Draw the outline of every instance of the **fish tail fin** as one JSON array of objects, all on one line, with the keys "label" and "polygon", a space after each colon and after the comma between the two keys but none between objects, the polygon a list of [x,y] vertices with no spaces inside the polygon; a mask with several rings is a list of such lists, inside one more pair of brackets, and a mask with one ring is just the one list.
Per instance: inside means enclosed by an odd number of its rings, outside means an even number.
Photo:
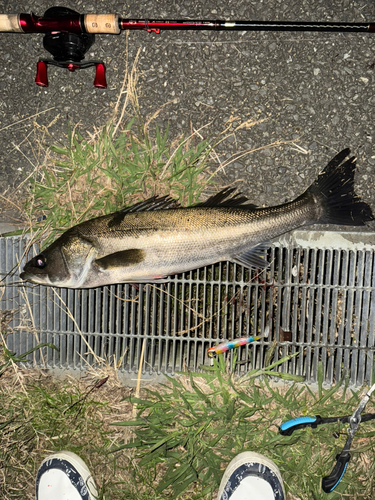
[{"label": "fish tail fin", "polygon": [[322,208],[322,214],[318,222],[323,223],[354,226],[365,225],[366,222],[374,219],[370,206],[361,200],[354,190],[354,176],[356,168],[356,157],[351,157],[344,161],[351,151],[348,149],[344,149],[333,158],[307,191],[307,192],[316,195]]}]

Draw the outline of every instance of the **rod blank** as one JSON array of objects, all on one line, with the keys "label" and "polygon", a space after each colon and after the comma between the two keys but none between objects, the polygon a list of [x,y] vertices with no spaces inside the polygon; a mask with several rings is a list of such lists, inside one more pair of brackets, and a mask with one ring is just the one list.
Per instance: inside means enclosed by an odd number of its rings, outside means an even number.
[{"label": "rod blank", "polygon": [[375,23],[314,22],[299,22],[257,21],[189,20],[148,20],[120,18],[117,14],[79,14],[50,17],[46,16],[39,17],[33,14],[22,14],[0,14],[0,32],[46,33],[53,31],[64,31],[79,34],[83,33],[118,34],[123,30],[142,30],[158,32],[162,30],[198,30],[239,31],[303,31],[326,32],[354,32],[375,33]]}]

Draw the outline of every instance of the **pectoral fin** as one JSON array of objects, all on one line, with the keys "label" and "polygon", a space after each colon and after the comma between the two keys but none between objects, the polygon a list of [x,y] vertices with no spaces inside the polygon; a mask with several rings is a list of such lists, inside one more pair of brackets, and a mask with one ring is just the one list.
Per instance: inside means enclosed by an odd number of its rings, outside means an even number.
[{"label": "pectoral fin", "polygon": [[145,258],[145,254],[144,250],[138,249],[129,249],[127,250],[119,251],[96,260],[95,262],[98,267],[100,271],[107,271],[130,266],[141,263]]}]

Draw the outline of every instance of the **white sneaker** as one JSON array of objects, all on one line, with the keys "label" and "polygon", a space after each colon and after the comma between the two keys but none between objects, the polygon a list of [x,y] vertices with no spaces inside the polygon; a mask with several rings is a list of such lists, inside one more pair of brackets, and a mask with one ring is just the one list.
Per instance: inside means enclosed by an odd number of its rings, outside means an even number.
[{"label": "white sneaker", "polygon": [[279,469],[273,461],[260,454],[252,452],[243,452],[238,455],[230,462],[225,471],[219,489],[218,496],[218,500],[285,500],[285,493],[281,476]]},{"label": "white sneaker", "polygon": [[98,493],[92,476],[85,462],[77,454],[67,451],[62,451],[48,456],[42,463],[38,471],[36,481],[36,500],[96,500]]}]

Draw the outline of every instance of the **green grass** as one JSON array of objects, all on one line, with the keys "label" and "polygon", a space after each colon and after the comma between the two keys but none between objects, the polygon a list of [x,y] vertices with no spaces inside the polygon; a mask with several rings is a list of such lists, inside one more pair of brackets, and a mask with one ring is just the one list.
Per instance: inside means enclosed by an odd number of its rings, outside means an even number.
[{"label": "green grass", "polygon": [[[116,425],[135,425],[135,442],[124,444],[124,448],[136,448],[139,459],[139,475],[145,467],[154,471],[153,481],[157,491],[166,498],[179,498],[212,498],[219,485],[224,468],[234,456],[244,450],[251,450],[267,455],[279,466],[290,498],[313,499],[325,499],[327,495],[321,489],[321,478],[330,473],[334,465],[336,454],[341,451],[346,439],[345,427],[338,424],[324,425],[314,429],[297,430],[289,438],[278,434],[278,426],[284,421],[303,415],[339,416],[351,414],[359,402],[359,396],[344,387],[340,393],[338,385],[326,391],[322,386],[323,377],[320,371],[319,391],[315,394],[308,387],[297,384],[290,386],[274,385],[267,376],[260,380],[253,371],[242,379],[235,380],[229,375],[223,373],[224,368],[223,357],[215,365],[213,371],[200,374],[191,374],[186,380],[170,379],[161,391],[146,390],[147,397],[139,399],[129,398],[132,403],[137,405],[137,419],[132,422],[127,421]],[[346,497],[373,498],[374,488],[372,479],[374,446],[371,441],[375,428],[375,424],[370,422],[362,425],[354,440],[352,453],[353,458],[342,481],[330,498],[334,500]],[[333,437],[335,432],[340,434],[338,440]]]},{"label": "green grass", "polygon": [[[321,479],[332,471],[336,456],[346,441],[346,425],[333,424],[295,431],[289,438],[278,434],[278,427],[283,421],[302,415],[340,416],[352,414],[361,397],[344,385],[326,389],[322,387],[322,372],[317,392],[300,383],[277,383],[267,375],[252,372],[244,378],[235,379],[227,370],[224,357],[220,357],[211,370],[166,378],[166,384],[142,390],[141,396],[136,398],[131,390],[111,384],[112,377],[102,385],[98,380],[54,380],[36,372],[8,369],[0,380],[0,405],[2,409],[0,420],[0,497],[6,499],[32,499],[35,476],[40,463],[49,453],[64,449],[78,453],[88,464],[96,479],[102,500],[128,500],[207,499],[216,498],[217,488],[226,465],[239,451],[250,450],[265,454],[277,463],[284,479],[288,499],[322,500],[328,497],[321,491]],[[371,421],[362,424],[354,439],[351,461],[340,485],[328,498],[334,500],[351,498],[372,499],[375,492],[373,480],[375,423]],[[375,411],[371,400],[366,411]]]},{"label": "green grass", "polygon": [[49,236],[46,244],[64,230],[85,220],[115,211],[155,195],[169,195],[179,200],[183,204],[191,205],[198,201],[202,192],[210,182],[210,176],[204,174],[208,167],[209,154],[211,150],[208,140],[198,141],[182,137],[170,139],[168,127],[163,133],[156,127],[153,135],[134,126],[133,118],[123,125],[120,132],[116,132],[113,123],[109,123],[98,132],[94,140],[85,137],[75,128],[68,126],[67,146],[51,145],[52,161],[42,167],[37,176],[32,180],[30,197],[26,205],[26,212],[31,220],[44,215],[45,219],[39,225],[44,232],[49,231]]},{"label": "green grass", "polygon": [[[235,379],[228,371],[222,356],[210,370],[167,378],[165,384],[143,390],[140,397],[135,397],[130,389],[110,385],[110,381],[102,385],[97,381],[54,380],[44,376],[9,370],[1,379],[0,394],[1,416],[0,469],[0,497],[6,499],[33,498],[34,479],[40,463],[49,453],[63,449],[77,452],[88,464],[96,479],[102,500],[116,500],[207,499],[216,498],[216,492],[226,465],[239,451],[250,450],[263,453],[276,462],[281,471],[289,499],[326,499],[327,495],[321,491],[321,479],[332,471],[336,456],[346,441],[346,425],[332,424],[295,431],[289,438],[278,434],[278,427],[283,421],[303,415],[339,416],[352,414],[361,397],[344,385],[326,389],[322,387],[322,372],[317,393],[301,383],[277,383],[266,374],[261,379],[255,371],[243,378]],[[342,481],[328,499],[362,498],[371,499],[375,492],[373,481],[375,423],[371,421],[362,424],[354,439],[351,460]],[[370,401],[368,411],[375,407]],[[28,380],[19,383],[25,375]]]},{"label": "green grass", "polygon": [[53,344],[47,343],[43,343],[39,344],[33,348],[26,352],[18,356],[7,348],[6,343],[2,335],[2,339],[0,343],[0,346],[2,350],[2,354],[3,360],[0,364],[0,378],[6,370],[14,364],[19,363],[24,363],[28,361],[28,356],[38,350],[44,347],[49,347],[53,349],[58,350]]}]

